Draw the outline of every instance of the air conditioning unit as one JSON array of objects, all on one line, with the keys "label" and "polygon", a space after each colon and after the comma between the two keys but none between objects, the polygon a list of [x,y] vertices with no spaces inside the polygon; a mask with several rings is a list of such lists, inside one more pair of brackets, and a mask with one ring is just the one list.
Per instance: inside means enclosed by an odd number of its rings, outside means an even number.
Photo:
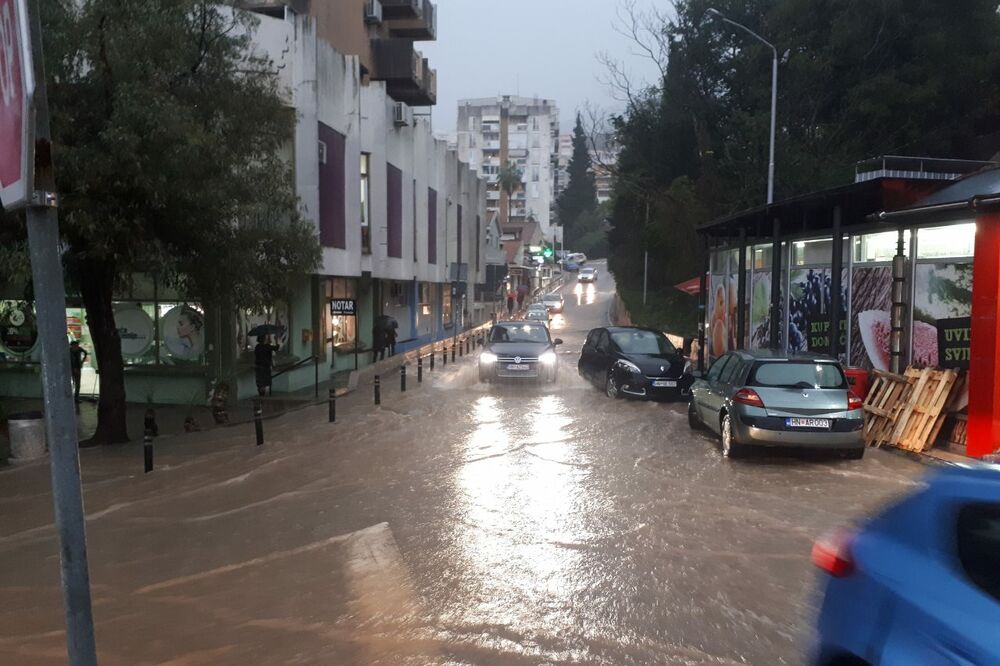
[{"label": "air conditioning unit", "polygon": [[413,124],[413,114],[411,109],[403,102],[395,102],[393,110],[393,122],[396,127],[408,126]]},{"label": "air conditioning unit", "polygon": [[368,24],[381,24],[383,20],[383,8],[380,0],[366,0],[365,7],[365,22]]}]

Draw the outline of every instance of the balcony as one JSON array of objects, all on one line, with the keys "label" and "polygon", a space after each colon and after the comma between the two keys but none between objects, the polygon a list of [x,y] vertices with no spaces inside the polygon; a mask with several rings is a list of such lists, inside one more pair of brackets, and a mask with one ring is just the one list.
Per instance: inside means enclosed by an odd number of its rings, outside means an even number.
[{"label": "balcony", "polygon": [[496,151],[500,150],[500,140],[494,141],[484,141],[483,150],[492,151]]},{"label": "balcony", "polygon": [[[415,2],[399,2],[400,5],[406,5],[406,16],[391,17],[389,10],[390,3],[383,2],[383,14],[387,26],[392,36],[411,39],[419,41],[436,41],[437,29],[437,15],[436,8],[430,0],[415,0]],[[414,4],[417,8],[416,15],[411,15],[408,8]]]},{"label": "balcony", "polygon": [[500,197],[500,192],[495,190],[487,191],[487,201],[499,201]]},{"label": "balcony", "polygon": [[381,0],[383,12],[383,20],[387,21],[399,19],[415,19],[421,17],[422,0]]},{"label": "balcony", "polygon": [[430,106],[436,104],[436,93],[437,83],[435,70],[430,69],[427,59],[414,49],[412,40],[395,38],[385,39],[376,38],[372,40],[372,50],[374,55],[375,71],[371,76],[372,80],[385,82],[388,94],[395,100],[413,106]]}]

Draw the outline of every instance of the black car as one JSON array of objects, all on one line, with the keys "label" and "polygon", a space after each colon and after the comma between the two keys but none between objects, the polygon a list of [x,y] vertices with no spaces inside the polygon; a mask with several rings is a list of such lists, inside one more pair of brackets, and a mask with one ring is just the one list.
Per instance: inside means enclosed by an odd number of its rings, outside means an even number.
[{"label": "black car", "polygon": [[584,345],[578,365],[580,375],[605,391],[609,397],[618,398],[625,396],[652,399],[677,399],[688,396],[694,379],[690,371],[690,365],[663,333],[655,330],[635,327],[610,327],[594,329],[590,332]]},{"label": "black car", "polygon": [[552,339],[547,326],[542,322],[526,321],[500,321],[491,328],[487,341],[479,358],[479,379],[483,382],[490,382],[499,379],[540,379],[551,382],[556,381],[557,371],[557,359],[555,347],[563,343],[562,339]]}]

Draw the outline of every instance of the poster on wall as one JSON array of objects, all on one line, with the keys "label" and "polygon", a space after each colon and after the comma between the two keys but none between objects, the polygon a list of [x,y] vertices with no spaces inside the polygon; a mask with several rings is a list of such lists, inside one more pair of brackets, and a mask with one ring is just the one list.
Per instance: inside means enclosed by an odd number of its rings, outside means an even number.
[{"label": "poster on wall", "polygon": [[916,366],[968,367],[968,351],[970,347],[969,323],[972,307],[972,263],[925,263],[916,265],[914,281],[914,299],[912,345],[912,364]]},{"label": "poster on wall", "polygon": [[[818,353],[828,353],[831,348],[832,277],[830,269],[822,268],[794,269],[790,275],[789,317],[788,324],[788,346],[790,351],[810,351]],[[840,328],[839,332],[841,349],[846,345],[846,333],[847,299],[846,288],[841,287]],[[847,281],[842,279],[842,286]]]},{"label": "poster on wall", "polygon": [[32,350],[36,343],[38,334],[36,318],[31,304],[25,301],[0,301],[0,343],[5,351],[18,355],[26,354]]},{"label": "poster on wall", "polygon": [[751,282],[750,307],[750,349],[767,349],[770,345],[770,313],[771,291],[771,273],[758,272],[753,274]]},{"label": "poster on wall", "polygon": [[[730,284],[734,278],[726,275],[712,275],[708,306],[706,338],[709,358],[716,358],[728,352],[733,346],[732,337],[735,333],[735,326],[731,324],[731,320],[735,318],[736,299],[734,295],[730,300]],[[729,311],[732,303],[732,312]]]},{"label": "poster on wall", "polygon": [[882,266],[878,267],[856,268],[853,273],[852,286],[852,307],[853,313],[850,361],[852,365],[868,369],[888,370],[890,353],[889,345],[892,272],[890,267]]},{"label": "poster on wall", "polygon": [[199,359],[205,350],[204,329],[204,315],[198,310],[188,305],[179,305],[166,312],[160,319],[161,331],[161,338],[168,353],[173,359],[188,361],[194,361]]},{"label": "poster on wall", "polygon": [[123,305],[115,307],[114,312],[115,321],[121,342],[122,355],[126,358],[133,358],[142,356],[151,348],[155,340],[154,322],[147,312],[137,305]]}]

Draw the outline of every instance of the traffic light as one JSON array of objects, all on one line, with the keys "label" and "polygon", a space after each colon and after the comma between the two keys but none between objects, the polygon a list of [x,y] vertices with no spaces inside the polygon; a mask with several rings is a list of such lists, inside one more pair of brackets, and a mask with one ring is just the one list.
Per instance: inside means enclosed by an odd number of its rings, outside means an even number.
[{"label": "traffic light", "polygon": [[552,258],[554,253],[552,247],[546,245],[543,249],[542,254],[545,259],[549,259]]}]

